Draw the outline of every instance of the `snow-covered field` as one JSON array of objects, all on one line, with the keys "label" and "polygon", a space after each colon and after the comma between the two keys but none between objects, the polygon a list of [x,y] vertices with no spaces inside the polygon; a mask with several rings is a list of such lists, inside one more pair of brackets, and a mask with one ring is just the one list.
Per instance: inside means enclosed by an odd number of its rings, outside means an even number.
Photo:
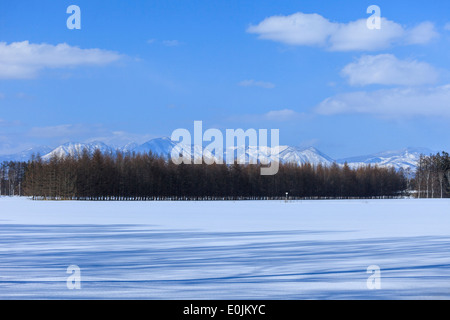
[{"label": "snow-covered field", "polygon": [[[265,202],[250,201],[236,202],[57,202],[33,201],[23,198],[4,198],[0,199],[0,299],[60,298],[65,299],[120,299],[124,298],[149,299],[382,299],[450,298],[450,200],[385,200]],[[66,284],[68,265],[78,265],[81,271],[81,289],[69,290]],[[381,289],[370,290],[367,286],[367,268],[372,264],[381,268]]]}]

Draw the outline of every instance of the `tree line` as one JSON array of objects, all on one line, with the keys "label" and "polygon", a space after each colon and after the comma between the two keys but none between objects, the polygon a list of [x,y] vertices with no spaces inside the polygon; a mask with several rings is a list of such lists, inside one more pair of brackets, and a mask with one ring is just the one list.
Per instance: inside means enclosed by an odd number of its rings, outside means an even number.
[{"label": "tree line", "polygon": [[192,165],[184,164],[176,165],[162,157],[151,154],[104,154],[97,150],[92,155],[85,151],[79,156],[54,157],[46,162],[37,157],[26,163],[20,162],[10,162],[3,172],[7,176],[2,183],[2,194],[30,196],[34,199],[85,200],[242,200],[289,199],[337,199],[360,198],[387,198],[405,195],[409,180],[403,171],[397,171],[393,168],[370,166],[351,168],[346,164],[342,166],[335,164],[329,166],[305,164],[280,164],[279,172],[273,176],[260,176],[260,165],[248,165],[234,164]]},{"label": "tree line", "polygon": [[369,165],[351,169],[347,164],[329,166],[305,164],[281,164],[278,174],[271,176],[260,176],[260,165],[228,165],[224,164],[202,165],[176,165],[162,157],[151,154],[104,154],[99,151],[90,154],[86,150],[81,155],[60,158],[54,157],[45,162],[39,157],[34,157],[28,162],[9,161],[0,164],[0,195],[21,195],[41,199],[106,200],[195,200],[284,199],[331,199],[354,198],[378,198],[395,197],[412,194],[419,198],[450,198],[450,155],[444,152],[426,156],[421,154],[414,176],[400,170]]},{"label": "tree line", "polygon": [[443,152],[428,156],[421,155],[417,166],[415,178],[415,184],[416,196],[419,198],[445,198],[450,197],[450,158],[449,153]]},{"label": "tree line", "polygon": [[5,195],[12,196],[17,195],[19,196],[24,195],[23,181],[28,163],[24,162],[5,161],[5,162],[0,163],[0,195]]}]

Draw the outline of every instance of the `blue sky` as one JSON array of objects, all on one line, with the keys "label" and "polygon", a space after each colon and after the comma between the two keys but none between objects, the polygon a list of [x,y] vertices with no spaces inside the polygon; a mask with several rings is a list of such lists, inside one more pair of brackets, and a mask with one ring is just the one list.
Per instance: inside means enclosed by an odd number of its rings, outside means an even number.
[{"label": "blue sky", "polygon": [[[280,143],[297,146],[313,146],[335,158],[364,154],[413,146],[450,151],[449,127],[450,117],[450,25],[448,1],[271,1],[171,1],[18,1],[0,3],[0,154],[13,153],[34,145],[56,146],[67,141],[84,142],[98,140],[119,146],[131,141],[143,142],[155,137],[168,136],[177,128],[193,129],[193,120],[202,120],[204,128],[280,129]],[[68,5],[79,5],[81,12],[81,30],[69,30],[66,25]],[[381,8],[381,30],[369,30],[365,24],[370,15],[365,11],[373,3]]]}]

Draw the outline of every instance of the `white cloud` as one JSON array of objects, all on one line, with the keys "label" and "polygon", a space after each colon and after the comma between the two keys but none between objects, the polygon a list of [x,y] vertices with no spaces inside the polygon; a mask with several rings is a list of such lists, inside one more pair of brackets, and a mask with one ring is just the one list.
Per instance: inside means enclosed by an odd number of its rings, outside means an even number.
[{"label": "white cloud", "polygon": [[438,80],[439,75],[437,70],[427,63],[414,60],[400,60],[391,54],[382,54],[374,56],[366,55],[361,57],[355,62],[349,64],[343,68],[341,74],[348,79],[350,85],[362,86],[371,84],[394,85],[402,85],[411,86],[434,83]]},{"label": "white cloud", "polygon": [[281,121],[292,120],[301,116],[302,115],[298,113],[293,110],[289,109],[283,109],[281,110],[276,110],[270,111],[264,115],[265,118],[269,120]]},{"label": "white cloud", "polygon": [[163,42],[162,40],[162,44],[165,46],[172,47],[178,46],[182,44],[180,41],[176,40],[165,40]]},{"label": "white cloud", "polygon": [[244,80],[238,83],[239,86],[248,87],[259,87],[269,89],[271,89],[275,87],[274,83],[261,81],[250,80]]},{"label": "white cloud", "polygon": [[384,49],[396,44],[425,44],[438,36],[433,24],[429,22],[422,23],[411,29],[406,29],[399,24],[381,17],[381,29],[370,30],[367,26],[367,19],[362,19],[347,23],[340,23],[332,22],[318,14],[307,14],[299,12],[288,16],[273,16],[265,19],[257,25],[252,25],[248,27],[247,32],[257,34],[259,38],[283,43],[291,45],[306,46],[320,46],[332,51],[372,51]]},{"label": "white cloud", "polygon": [[27,143],[23,143],[15,141],[11,141],[11,135],[5,136],[7,135],[3,136],[0,135],[0,155],[9,155],[17,153],[29,148],[33,146],[32,144]]},{"label": "white cloud", "polygon": [[427,44],[431,40],[439,37],[439,35],[435,29],[435,27],[433,23],[429,22],[423,22],[409,31],[407,35],[406,42],[410,44]]},{"label": "white cloud", "polygon": [[302,112],[298,112],[291,109],[286,108],[284,109],[275,109],[264,113],[252,114],[246,114],[232,115],[226,118],[229,121],[242,123],[243,122],[247,123],[247,125],[251,124],[255,126],[261,125],[261,123],[272,122],[294,122],[303,120],[307,119],[310,115]]},{"label": "white cloud", "polygon": [[149,140],[159,137],[161,136],[150,134],[138,134],[122,131],[106,131],[97,136],[93,138],[87,139],[86,142],[91,142],[100,141],[108,145],[115,147],[121,147],[127,145],[125,144],[134,143],[141,144]]},{"label": "white cloud", "polygon": [[306,14],[300,12],[287,16],[274,16],[267,18],[255,26],[250,26],[246,31],[250,33],[258,34],[260,39],[265,39],[295,45],[308,45],[312,46],[317,45],[325,45],[330,34],[334,33],[338,26],[317,14]]},{"label": "white cloud", "polygon": [[381,30],[367,28],[367,24],[365,19],[361,19],[356,21],[345,24],[340,24],[336,32],[330,35],[329,49],[333,51],[362,51],[360,50],[370,51],[381,50],[390,47],[391,45],[405,36],[405,30],[398,24],[381,17]]},{"label": "white cloud", "polygon": [[427,116],[450,117],[450,85],[429,88],[400,88],[380,90],[369,92],[364,91],[341,94],[326,99],[315,108],[315,111],[320,114],[327,115],[356,113],[363,114],[372,114],[390,117],[417,116]]},{"label": "white cloud", "polygon": [[64,124],[60,125],[41,127],[32,127],[28,134],[34,138],[56,138],[66,140],[64,139],[69,139],[72,137],[78,137],[81,135],[87,135],[94,129],[90,127],[82,124]]},{"label": "white cloud", "polygon": [[0,119],[0,127],[14,127],[21,126],[22,124],[21,122],[17,120],[11,121],[7,121],[3,119]]},{"label": "white cloud", "polygon": [[100,124],[62,124],[53,126],[33,127],[26,133],[26,137],[39,140],[45,139],[55,144],[60,144],[72,141],[78,141],[89,142],[100,141],[111,146],[119,147],[131,142],[142,143],[156,137],[155,135],[147,134],[138,134],[122,131],[109,129]]},{"label": "white cloud", "polygon": [[45,44],[31,44],[27,41],[17,42],[9,44],[5,42],[0,42],[0,78],[7,79],[20,79],[35,78],[42,69],[49,68],[57,68],[72,67],[90,65],[106,65],[119,59],[120,55],[114,52],[97,49],[83,49],[69,45],[65,43],[55,45]]},{"label": "white cloud", "polygon": [[450,22],[449,22],[444,25],[444,29],[447,31],[450,31]]}]

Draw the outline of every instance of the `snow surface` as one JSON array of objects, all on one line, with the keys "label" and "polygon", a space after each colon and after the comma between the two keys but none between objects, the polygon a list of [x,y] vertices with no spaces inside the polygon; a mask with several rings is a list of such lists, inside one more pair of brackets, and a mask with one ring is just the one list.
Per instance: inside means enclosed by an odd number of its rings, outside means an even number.
[{"label": "snow surface", "polygon": [[[82,202],[34,201],[24,198],[11,198],[1,197],[0,202],[0,299],[11,299],[263,299],[450,299],[450,200],[422,200],[413,199],[391,200],[316,201],[168,202]],[[81,290],[69,290],[66,285],[68,265],[78,265],[81,269]],[[370,275],[366,271],[369,265],[378,265],[381,269],[381,290],[368,290],[366,283]]]}]

